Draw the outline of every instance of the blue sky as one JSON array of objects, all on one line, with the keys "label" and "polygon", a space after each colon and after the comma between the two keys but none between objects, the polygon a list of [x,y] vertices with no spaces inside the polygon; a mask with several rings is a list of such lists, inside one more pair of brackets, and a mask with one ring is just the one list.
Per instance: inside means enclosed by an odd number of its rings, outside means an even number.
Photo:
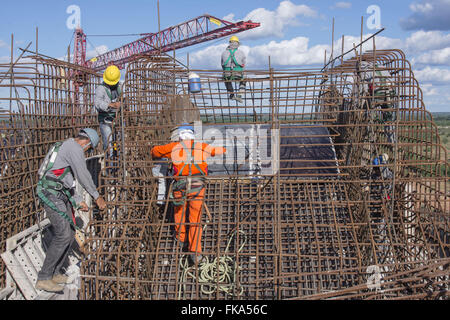
[{"label": "blue sky", "polygon": [[[323,61],[323,51],[331,48],[331,23],[335,17],[335,39],[337,44],[341,36],[345,35],[347,46],[360,38],[361,15],[365,20],[363,32],[365,36],[377,31],[369,25],[371,14],[366,12],[369,6],[375,5],[379,8],[381,26],[387,29],[377,39],[377,48],[398,48],[403,50],[412,64],[414,72],[422,88],[427,109],[434,112],[450,110],[450,0],[403,0],[375,1],[287,0],[283,1],[267,0],[230,0],[226,1],[208,0],[160,0],[161,29],[171,26],[207,13],[216,17],[236,21],[250,19],[262,23],[260,30],[239,34],[242,45],[249,55],[248,68],[266,68],[269,54],[275,67],[312,67]],[[59,58],[65,55],[73,33],[66,23],[71,14],[65,11],[72,5],[79,6],[81,15],[81,25],[87,35],[106,34],[131,34],[158,31],[157,1],[130,0],[126,1],[75,0],[35,1],[23,0],[19,2],[8,1],[3,3],[0,13],[0,62],[7,62],[10,52],[11,33],[15,33],[14,54],[19,55],[18,47],[25,47],[30,40],[34,49],[35,31],[39,27],[39,52]],[[177,52],[177,57],[184,58],[188,52],[192,66],[207,69],[219,69],[220,53],[228,39],[221,39],[182,49]],[[116,37],[100,37],[88,36],[88,55],[91,57],[135,40],[138,36]]]}]

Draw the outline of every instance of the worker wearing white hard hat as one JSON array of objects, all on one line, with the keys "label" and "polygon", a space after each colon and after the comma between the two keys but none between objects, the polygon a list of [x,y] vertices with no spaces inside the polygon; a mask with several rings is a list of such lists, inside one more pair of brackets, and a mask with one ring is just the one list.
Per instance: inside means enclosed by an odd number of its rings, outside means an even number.
[{"label": "worker wearing white hard hat", "polygon": [[214,147],[210,145],[199,141],[195,141],[194,128],[186,123],[177,128],[178,136],[178,140],[165,145],[160,145],[154,146],[151,150],[152,158],[155,159],[167,158],[171,160],[173,167],[173,176],[174,180],[169,197],[170,197],[174,206],[175,237],[177,241],[187,245],[188,250],[192,253],[191,260],[195,263],[199,263],[202,259],[202,249],[201,240],[202,232],[201,219],[204,196],[206,187],[205,183],[208,170],[207,158],[224,154],[227,150],[222,147]]}]

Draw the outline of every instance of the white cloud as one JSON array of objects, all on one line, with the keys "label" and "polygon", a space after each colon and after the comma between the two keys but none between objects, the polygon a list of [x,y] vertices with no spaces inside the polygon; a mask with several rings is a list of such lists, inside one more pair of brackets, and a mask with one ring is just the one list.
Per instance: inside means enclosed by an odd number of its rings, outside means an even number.
[{"label": "white cloud", "polygon": [[425,83],[421,85],[420,86],[424,95],[427,96],[433,96],[438,95],[438,90],[430,83]]},{"label": "white cloud", "polygon": [[416,58],[413,58],[413,64],[418,63],[436,65],[450,65],[450,47],[448,47],[443,49],[437,50],[433,50],[425,53]]},{"label": "white cloud", "polygon": [[330,45],[316,45],[309,48],[309,39],[305,37],[297,37],[292,39],[279,42],[272,41],[267,44],[256,46],[250,49],[249,66],[254,66],[267,65],[269,55],[271,59],[271,64],[285,66],[294,66],[322,64],[324,60],[324,51],[330,52]]},{"label": "white cloud", "polygon": [[[221,56],[222,52],[226,49],[227,45],[226,43],[224,44],[214,45],[190,54],[189,60],[191,65],[195,67],[207,68],[214,69],[221,69],[220,62],[221,64]],[[241,48],[245,48],[245,46],[241,46]]]},{"label": "white cloud", "polygon": [[425,82],[430,82],[434,84],[450,84],[450,70],[448,69],[436,68],[432,68],[428,66],[420,70],[415,70],[413,71],[416,79],[420,82],[418,83]]},{"label": "white cloud", "polygon": [[105,45],[99,45],[101,46],[97,46],[93,49],[87,51],[86,54],[86,59],[88,60],[92,58],[105,53],[109,51],[107,46]]},{"label": "white cloud", "polygon": [[352,7],[352,3],[348,2],[338,2],[336,3],[335,4],[335,5],[330,8],[348,9]]},{"label": "white cloud", "polygon": [[414,52],[418,52],[437,49],[444,48],[450,45],[450,34],[445,34],[440,31],[425,31],[421,30],[416,32],[415,32],[409,37],[405,41],[404,45],[409,51]]},{"label": "white cloud", "polygon": [[433,6],[431,3],[419,4],[414,3],[409,6],[411,10],[411,11],[415,12],[424,13],[429,12],[433,10]]},{"label": "white cloud", "polygon": [[[284,30],[289,26],[299,26],[305,24],[299,20],[298,17],[317,18],[319,14],[313,9],[305,4],[297,5],[289,1],[282,1],[274,12],[263,8],[257,8],[246,15],[242,20],[250,20],[261,23],[260,27],[241,33],[241,38],[246,39],[252,39],[270,37],[284,37]],[[234,21],[234,14],[230,14],[224,17],[225,20]]]},{"label": "white cloud", "polygon": [[423,0],[419,3],[413,2],[409,7],[412,13],[409,17],[400,20],[400,25],[406,30],[417,30],[422,29],[427,31],[430,30],[450,30],[450,19],[448,18],[450,15],[450,0]]},{"label": "white cloud", "polygon": [[7,47],[9,46],[6,44],[7,43],[2,40],[0,40],[0,48]]}]

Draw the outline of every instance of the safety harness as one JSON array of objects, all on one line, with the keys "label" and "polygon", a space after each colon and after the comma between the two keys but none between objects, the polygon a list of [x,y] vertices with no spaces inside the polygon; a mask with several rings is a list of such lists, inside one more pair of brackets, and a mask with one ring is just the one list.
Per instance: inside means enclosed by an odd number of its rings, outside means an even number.
[{"label": "safety harness", "polygon": [[53,195],[57,196],[61,193],[66,195],[71,204],[74,209],[78,209],[78,207],[70,192],[70,189],[66,188],[61,180],[71,171],[71,167],[66,167],[63,172],[59,177],[55,178],[47,176],[47,173],[51,170],[53,166],[60,148],[63,142],[56,142],[52,147],[50,151],[50,155],[45,161],[40,170],[38,174],[39,178],[36,191],[39,198],[42,202],[55,211],[61,216],[65,219],[77,230],[79,229],[75,224],[72,218],[69,217],[66,212],[64,212],[58,209],[54,202],[47,198],[43,192],[45,190]]},{"label": "safety harness", "polygon": [[[98,113],[98,119],[99,123],[112,123],[114,120],[116,116],[116,112],[114,111],[101,111],[101,109]],[[113,93],[107,85],[103,83],[102,86],[104,87],[107,94],[110,100],[112,101],[117,98],[122,94],[120,85],[117,86],[117,96],[113,98]]]},{"label": "safety harness", "polygon": [[[184,164],[178,174],[179,179],[174,181],[172,191],[169,196],[175,206],[179,206],[184,204],[187,198],[187,194],[195,193],[194,197],[196,197],[201,191],[203,189],[206,178],[206,174],[194,160],[193,162],[194,156],[195,142],[193,140],[190,152],[190,156]],[[178,191],[182,193],[182,197],[175,200],[174,192]],[[187,165],[189,171],[187,176],[182,176],[183,171]],[[196,167],[199,172],[200,173],[192,174],[192,164]],[[184,150],[189,150],[182,140],[181,144]]]},{"label": "safety harness", "polygon": [[[238,63],[234,55],[235,51],[236,53],[237,48],[233,49],[228,49],[228,50],[230,54],[227,59],[223,65],[223,70],[226,71],[243,71],[243,67]],[[231,80],[233,80],[236,78],[240,78],[240,76],[234,76],[233,74],[229,77],[227,77]],[[234,67],[232,63],[230,67],[228,67],[226,66],[230,60],[231,59],[232,59],[234,63]]]},{"label": "safety harness", "polygon": [[[376,106],[380,106],[381,110],[385,109],[389,109],[393,107],[392,105],[396,95],[395,89],[391,87],[389,79],[390,75],[386,75],[387,71],[383,70],[375,70],[375,75],[376,81],[374,81],[374,86],[369,82],[369,92],[373,94],[375,103]],[[376,116],[376,122],[382,123],[394,121],[396,117],[392,111],[382,111],[380,116]],[[374,66],[378,68],[378,64]]]}]

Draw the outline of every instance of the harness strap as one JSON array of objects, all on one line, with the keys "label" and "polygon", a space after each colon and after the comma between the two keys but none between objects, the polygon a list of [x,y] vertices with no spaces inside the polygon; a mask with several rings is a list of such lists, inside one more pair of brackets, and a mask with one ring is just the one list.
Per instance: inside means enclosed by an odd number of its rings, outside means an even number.
[{"label": "harness strap", "polygon": [[[236,53],[237,48],[232,50],[230,49],[227,50],[231,53],[230,54],[227,59],[223,65],[224,70],[228,71],[229,70],[233,70],[242,71],[242,67],[237,61],[234,55],[235,51]],[[231,59],[232,59],[235,65],[235,67],[226,67],[226,66],[230,60]]]},{"label": "harness strap", "polygon": [[[169,197],[173,202],[174,205],[179,206],[184,204],[187,198],[187,195],[190,194],[195,193],[193,197],[197,197],[200,193],[204,186],[206,178],[206,173],[195,162],[194,155],[195,145],[195,141],[192,142],[190,157],[189,153],[186,161],[177,176],[181,178],[175,181],[173,186],[172,191]],[[198,169],[199,173],[193,175],[192,172],[192,164]],[[187,165],[188,167],[188,176],[182,176],[182,172]],[[178,191],[182,194],[181,198],[176,199],[173,193]],[[188,150],[186,144],[181,140],[181,144],[184,150]],[[188,179],[190,179],[190,184],[188,180]],[[194,185],[194,187],[191,186]]]},{"label": "harness strap", "polygon": [[44,195],[43,190],[45,190],[52,194],[57,195],[61,193],[65,194],[70,202],[73,208],[77,209],[78,207],[70,192],[64,185],[61,180],[71,171],[70,167],[66,167],[63,172],[58,178],[54,178],[46,175],[51,170],[53,166],[60,148],[63,142],[58,142],[53,145],[51,151],[51,155],[49,156],[47,165],[43,172],[39,174],[40,178],[38,182],[36,191],[38,196],[41,200],[44,203],[59,214],[71,224],[75,229],[79,229],[74,223],[72,219],[68,216],[66,212],[59,210],[53,202]]},{"label": "harness strap", "polygon": [[[103,84],[102,84],[105,89],[105,90],[107,94],[110,99],[111,101],[112,99],[112,93],[110,89],[107,85]],[[118,85],[117,88],[117,92],[118,96],[120,96],[122,92],[121,91],[120,85]]]},{"label": "harness strap", "polygon": [[[82,230],[76,226],[72,219],[68,216],[66,212],[60,210],[56,207],[55,203],[48,198],[43,192],[43,190],[45,190],[52,194],[56,196],[58,196],[59,192],[53,189],[45,188],[41,185],[38,182],[37,190],[37,194],[40,200],[49,207],[55,211],[61,216],[69,222],[71,226],[73,226],[75,230]],[[64,190],[60,192],[62,192],[67,196],[73,208],[76,208],[76,204],[71,195],[67,190]]]},{"label": "harness strap", "polygon": [[[195,163],[194,153],[195,147],[195,141],[192,142],[190,158],[189,159],[189,155],[187,160],[184,164],[178,175],[178,176],[182,176],[182,173],[185,167],[188,166],[189,170],[188,176],[192,176],[191,166],[193,165],[197,168],[201,175],[206,176],[206,174],[200,167],[197,163]],[[188,149],[184,142],[182,141],[180,142],[184,150],[188,150]]]}]

